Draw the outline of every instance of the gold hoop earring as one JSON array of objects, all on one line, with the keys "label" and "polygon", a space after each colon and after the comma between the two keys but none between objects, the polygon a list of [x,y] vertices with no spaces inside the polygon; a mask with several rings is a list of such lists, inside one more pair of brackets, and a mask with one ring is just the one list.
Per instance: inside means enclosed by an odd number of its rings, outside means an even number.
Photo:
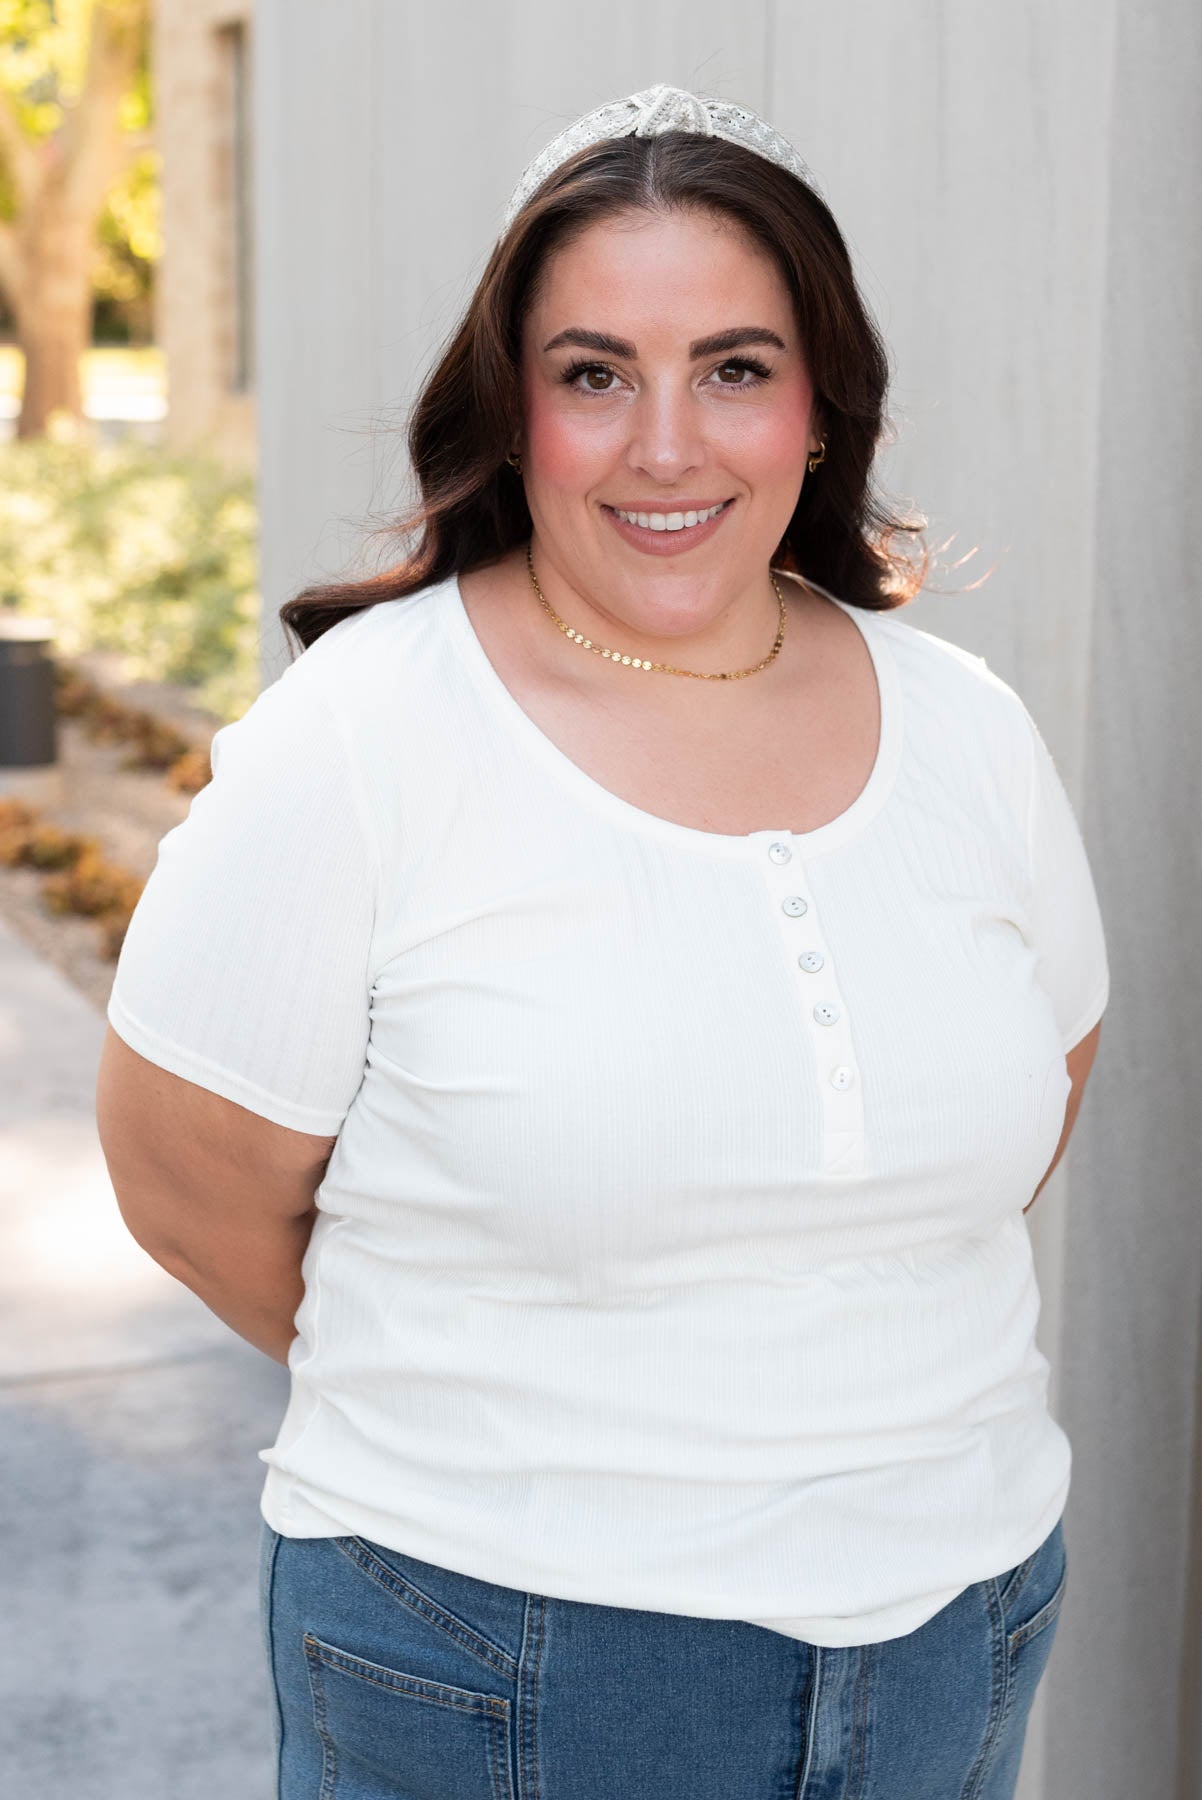
[{"label": "gold hoop earring", "polygon": [[506,460],[516,471],[521,472],[521,462],[520,455],[510,450],[506,456]]},{"label": "gold hoop earring", "polygon": [[825,460],[826,446],[825,440],[820,440],[820,452],[812,455],[808,457],[807,462],[808,469],[811,473]]}]

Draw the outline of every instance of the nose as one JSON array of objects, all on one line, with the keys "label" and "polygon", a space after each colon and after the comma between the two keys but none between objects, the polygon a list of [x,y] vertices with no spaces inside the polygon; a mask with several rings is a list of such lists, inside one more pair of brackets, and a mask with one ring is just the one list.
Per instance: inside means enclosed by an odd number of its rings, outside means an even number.
[{"label": "nose", "polygon": [[630,435],[626,456],[627,466],[633,471],[644,472],[655,483],[678,485],[682,476],[705,463],[706,446],[700,405],[687,387],[665,379],[661,384],[650,383],[638,397],[630,411]]}]

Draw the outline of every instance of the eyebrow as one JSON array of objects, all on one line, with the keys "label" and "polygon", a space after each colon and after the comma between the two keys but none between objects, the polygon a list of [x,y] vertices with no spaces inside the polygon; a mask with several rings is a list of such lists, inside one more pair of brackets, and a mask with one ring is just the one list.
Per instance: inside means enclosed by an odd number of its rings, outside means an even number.
[{"label": "eyebrow", "polygon": [[[690,359],[733,350],[745,345],[769,345],[785,351],[788,347],[777,333],[767,328],[741,325],[693,341],[689,347]],[[569,327],[553,336],[543,347],[544,353],[563,346],[573,346],[627,359],[637,359],[637,350],[632,342],[601,332]]]}]

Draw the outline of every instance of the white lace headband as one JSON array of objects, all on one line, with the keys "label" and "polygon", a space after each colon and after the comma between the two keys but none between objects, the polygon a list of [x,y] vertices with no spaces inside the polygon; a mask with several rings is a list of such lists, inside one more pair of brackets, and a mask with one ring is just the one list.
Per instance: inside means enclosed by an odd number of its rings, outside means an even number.
[{"label": "white lace headband", "polygon": [[509,229],[514,217],[546,177],[579,149],[605,139],[633,135],[647,137],[673,130],[720,137],[754,152],[788,170],[821,195],[813,176],[791,144],[778,132],[748,108],[662,83],[606,104],[585,115],[561,132],[525,169],[510,197],[503,219],[503,232]]}]

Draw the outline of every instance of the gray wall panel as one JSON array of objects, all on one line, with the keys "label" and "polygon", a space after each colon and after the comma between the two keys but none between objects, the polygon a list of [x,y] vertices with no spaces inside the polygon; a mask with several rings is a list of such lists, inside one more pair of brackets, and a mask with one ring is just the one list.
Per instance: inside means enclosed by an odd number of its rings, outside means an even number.
[{"label": "gray wall panel", "polygon": [[1196,1454],[1199,1282],[1202,1265],[1202,1031],[1199,1026],[1202,779],[1197,716],[1202,683],[1202,588],[1196,544],[1202,465],[1202,240],[1198,194],[1202,188],[1202,18],[1192,0],[1120,8],[1110,133],[1109,230],[1098,375],[1093,637],[1084,824],[1093,844],[1115,981],[1083,1139],[1074,1149],[1061,1352],[1063,1411],[1075,1445],[1074,1487],[1067,1524],[1076,1560],[1061,1652],[1048,1674],[1058,1727],[1048,1744],[1048,1793],[1069,1800],[1140,1794],[1197,1797],[1198,1627]]},{"label": "gray wall panel", "polygon": [[891,351],[898,441],[881,453],[882,486],[930,515],[929,542],[956,534],[932,583],[953,591],[994,570],[975,592],[926,592],[905,616],[978,652],[1023,694],[1045,733],[1079,811],[1107,922],[1114,982],[1099,1057],[1070,1152],[1029,1216],[1043,1300],[1039,1342],[1053,1363],[1052,1401],[1075,1450],[1066,1532],[1072,1572],[1054,1656],[1029,1733],[1020,1800],[1118,1800],[1145,1793],[1202,1800],[1192,1729],[1202,1691],[1197,1643],[1202,1602],[1196,1476],[1201,1238],[1197,895],[1202,889],[1195,698],[1202,688],[1202,602],[1190,535],[1202,473],[1199,202],[1202,27],[1194,0],[1119,6],[1116,0],[988,0],[972,8],[867,0],[845,8],[756,0],[737,17],[715,4],[568,8],[542,0],[502,8],[357,0],[259,0],[257,82],[265,680],[283,665],[275,609],[306,580],[380,562],[385,546],[363,532],[396,514],[410,494],[402,434],[405,411],[487,259],[510,188],[527,160],[568,120],[597,103],[663,78],[749,102],[793,139],[832,205]]}]

